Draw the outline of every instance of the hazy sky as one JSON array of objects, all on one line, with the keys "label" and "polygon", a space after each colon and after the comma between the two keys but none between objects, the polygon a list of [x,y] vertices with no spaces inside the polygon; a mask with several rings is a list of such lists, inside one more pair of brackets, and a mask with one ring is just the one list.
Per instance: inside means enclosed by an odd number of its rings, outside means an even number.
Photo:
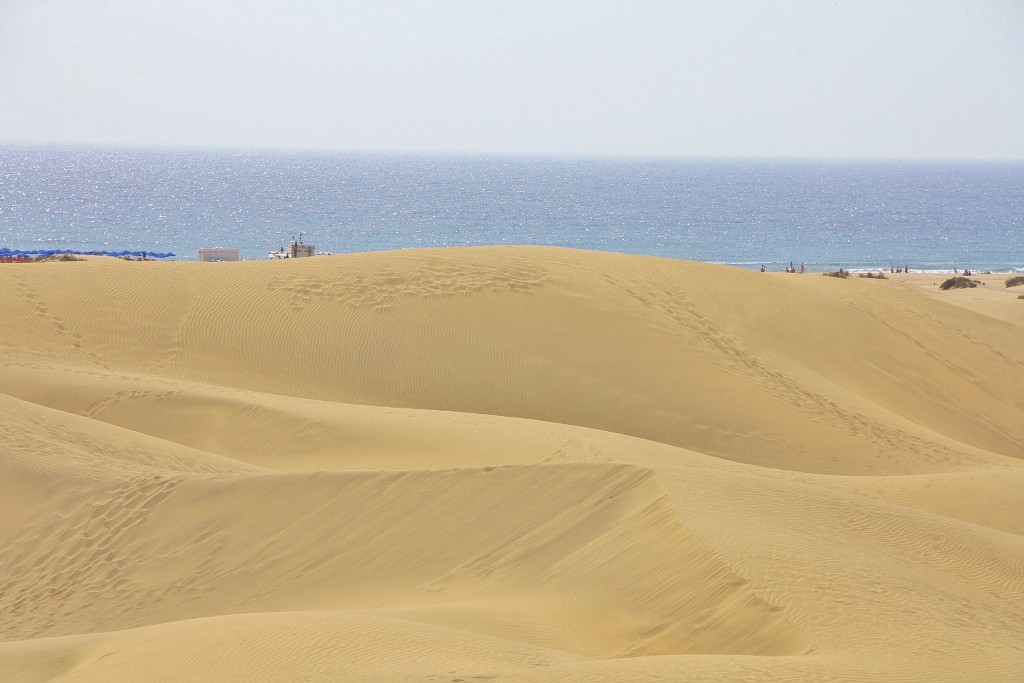
[{"label": "hazy sky", "polygon": [[835,1],[579,2],[552,0],[371,2],[236,0],[0,0],[0,140],[10,142],[73,142],[155,145],[286,147],[367,150],[716,156],[934,157],[1024,158],[1024,0]]}]

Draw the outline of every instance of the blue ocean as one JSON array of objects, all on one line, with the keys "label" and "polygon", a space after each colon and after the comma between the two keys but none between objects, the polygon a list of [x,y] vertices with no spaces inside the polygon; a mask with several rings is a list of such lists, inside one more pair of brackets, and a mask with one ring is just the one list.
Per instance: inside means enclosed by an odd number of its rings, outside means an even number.
[{"label": "blue ocean", "polygon": [[654,255],[777,270],[793,262],[813,270],[886,268],[908,264],[912,270],[947,271],[957,267],[1006,272],[1024,270],[1024,163],[735,161],[419,156],[43,147],[0,147],[0,250],[140,251],[173,253],[177,259],[194,260],[200,247],[239,247],[246,259],[262,259],[300,235],[318,251],[337,253],[459,245],[536,244]]}]

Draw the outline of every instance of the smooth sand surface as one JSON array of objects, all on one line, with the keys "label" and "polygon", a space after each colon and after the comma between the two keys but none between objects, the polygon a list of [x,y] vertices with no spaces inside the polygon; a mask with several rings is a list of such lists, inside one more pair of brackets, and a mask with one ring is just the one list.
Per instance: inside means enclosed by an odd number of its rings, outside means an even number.
[{"label": "smooth sand surface", "polygon": [[938,276],[896,276],[884,281],[761,273],[675,260],[533,247],[497,247],[410,251],[243,263],[129,263],[109,259],[0,266],[0,680],[25,681],[1001,681],[1024,681],[1024,302],[995,275],[976,291],[938,292]]}]

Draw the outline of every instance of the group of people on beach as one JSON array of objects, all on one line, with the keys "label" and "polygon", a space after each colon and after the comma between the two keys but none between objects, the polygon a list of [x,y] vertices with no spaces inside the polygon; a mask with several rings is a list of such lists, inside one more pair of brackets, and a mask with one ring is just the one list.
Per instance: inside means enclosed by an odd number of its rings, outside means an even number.
[{"label": "group of people on beach", "polygon": [[[789,265],[785,270],[786,273],[796,273],[797,271],[792,261]],[[799,268],[799,273],[805,273],[805,266],[803,262],[802,262]],[[766,272],[766,268],[763,263],[760,267],[760,272]]]},{"label": "group of people on beach", "polygon": [[[802,262],[799,267],[799,272],[792,261],[785,270],[786,273],[805,273],[805,264]],[[890,266],[890,273],[895,274],[910,273],[909,267],[907,264],[899,267],[895,266]],[[766,267],[763,263],[760,267],[760,272],[766,272]],[[969,276],[972,272],[965,268],[964,274]],[[842,273],[844,269],[840,268],[838,272]],[[954,273],[956,273],[956,269],[954,269]]]}]

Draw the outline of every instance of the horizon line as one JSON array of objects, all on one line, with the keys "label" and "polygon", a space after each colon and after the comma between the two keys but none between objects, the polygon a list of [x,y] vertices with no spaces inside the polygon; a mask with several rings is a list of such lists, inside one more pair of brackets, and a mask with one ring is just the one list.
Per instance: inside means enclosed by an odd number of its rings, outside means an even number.
[{"label": "horizon line", "polygon": [[573,159],[582,160],[728,162],[783,162],[856,163],[989,163],[1015,164],[1024,163],[1024,157],[970,156],[859,156],[795,154],[791,155],[763,154],[725,154],[645,153],[582,151],[553,151],[469,150],[361,148],[262,145],[218,145],[196,144],[62,141],[0,140],[0,148],[43,149],[88,149],[118,151],[137,151],[171,153],[178,152],[241,153],[295,155],[403,157],[436,157],[489,159],[501,158],[545,160]]}]

